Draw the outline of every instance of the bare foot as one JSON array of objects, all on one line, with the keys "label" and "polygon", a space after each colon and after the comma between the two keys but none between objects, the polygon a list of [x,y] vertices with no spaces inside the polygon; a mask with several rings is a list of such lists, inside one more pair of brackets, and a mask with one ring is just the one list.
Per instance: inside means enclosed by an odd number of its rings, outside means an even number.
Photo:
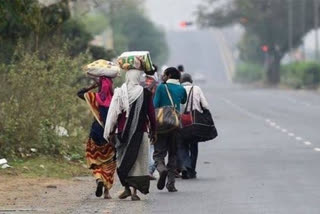
[{"label": "bare foot", "polygon": [[112,199],[112,198],[107,188],[105,188],[104,195],[104,199]]}]

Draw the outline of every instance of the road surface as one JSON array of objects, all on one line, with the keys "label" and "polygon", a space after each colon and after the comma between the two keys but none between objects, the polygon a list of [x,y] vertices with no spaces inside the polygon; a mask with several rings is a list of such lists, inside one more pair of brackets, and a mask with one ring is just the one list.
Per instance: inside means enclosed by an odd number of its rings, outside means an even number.
[{"label": "road surface", "polygon": [[[179,193],[168,193],[164,191],[159,191],[155,188],[156,182],[152,183],[151,193],[147,196],[143,196],[141,202],[121,201],[115,199],[109,202],[96,199],[92,196],[73,213],[158,213],[191,214],[195,213],[238,214],[299,214],[303,213],[314,214],[320,214],[320,173],[319,169],[320,157],[320,137],[319,133],[320,123],[320,97],[317,93],[302,91],[292,91],[269,89],[256,89],[233,86],[228,80],[228,68],[224,62],[221,41],[213,31],[190,31],[188,32],[168,32],[168,39],[171,50],[171,55],[168,64],[173,66],[183,63],[189,72],[203,72],[206,77],[206,83],[200,83],[208,99],[219,131],[219,138],[214,141],[200,144],[198,167],[198,180],[178,180],[176,184]],[[118,185],[112,194],[120,190]]]},{"label": "road surface", "polygon": [[[194,73],[202,73],[206,80],[199,83],[208,99],[220,136],[214,141],[199,144],[198,179],[192,180],[177,180],[176,185],[179,192],[171,193],[156,190],[156,182],[152,182],[150,195],[142,196],[142,201],[134,202],[129,200],[121,201],[115,197],[122,191],[118,181],[110,193],[116,198],[108,201],[94,197],[94,181],[92,177],[78,179],[61,184],[57,181],[57,189],[47,189],[45,183],[40,183],[44,189],[40,189],[34,198],[23,201],[17,199],[17,206],[0,205],[0,214],[16,213],[23,214],[53,213],[80,214],[126,214],[130,213],[183,214],[320,214],[320,173],[319,169],[320,159],[320,95],[315,92],[268,89],[258,89],[238,86],[231,84],[232,67],[231,54],[227,46],[228,39],[224,39],[218,31],[182,31],[178,32],[169,32],[167,36],[171,52],[168,64],[174,66],[183,63],[187,72]],[[35,186],[26,182],[30,187],[30,193]],[[19,188],[13,191],[22,191]]]}]

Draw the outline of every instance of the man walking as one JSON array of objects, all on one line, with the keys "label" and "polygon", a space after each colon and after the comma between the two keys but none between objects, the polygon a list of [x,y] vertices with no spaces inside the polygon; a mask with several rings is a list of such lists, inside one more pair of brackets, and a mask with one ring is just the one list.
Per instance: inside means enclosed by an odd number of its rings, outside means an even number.
[{"label": "man walking", "polygon": [[[174,130],[167,133],[157,135],[158,140],[155,144],[155,149],[153,157],[158,171],[160,175],[157,186],[159,190],[163,189],[165,185],[169,192],[177,192],[177,189],[175,187],[175,176],[177,153],[177,140],[178,130]],[[165,70],[164,75],[166,79],[166,82],[159,85],[156,91],[154,99],[154,104],[155,108],[159,108],[165,106],[171,106],[171,104],[165,84],[167,85],[168,89],[173,101],[175,107],[177,111],[180,111],[180,104],[185,104],[187,99],[187,94],[185,89],[180,84],[180,80],[181,74],[175,67],[170,67]],[[168,153],[168,162],[165,166],[165,158]],[[166,179],[168,180],[166,185]]]}]

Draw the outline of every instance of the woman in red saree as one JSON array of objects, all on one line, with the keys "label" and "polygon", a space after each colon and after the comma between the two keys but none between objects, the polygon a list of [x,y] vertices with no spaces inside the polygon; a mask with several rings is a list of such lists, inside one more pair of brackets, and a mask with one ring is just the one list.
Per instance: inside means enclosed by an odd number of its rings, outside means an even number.
[{"label": "woman in red saree", "polygon": [[[86,101],[95,119],[92,124],[89,137],[87,142],[86,151],[86,157],[88,166],[92,171],[97,183],[96,193],[95,193],[97,197],[101,197],[104,191],[104,199],[111,199],[109,191],[112,187],[114,182],[114,175],[116,168],[116,160],[115,151],[114,147],[103,138],[104,126],[113,94],[113,83],[111,78],[105,77],[100,77],[98,83],[88,88],[84,88],[78,92],[78,96]],[[99,93],[91,92],[91,90],[95,88],[99,86]]]}]

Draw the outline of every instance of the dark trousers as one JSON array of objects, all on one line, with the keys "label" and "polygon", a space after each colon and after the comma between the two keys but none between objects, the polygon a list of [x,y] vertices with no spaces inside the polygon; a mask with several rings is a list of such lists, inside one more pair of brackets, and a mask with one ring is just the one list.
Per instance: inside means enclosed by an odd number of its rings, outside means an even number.
[{"label": "dark trousers", "polygon": [[179,141],[178,149],[178,153],[181,170],[189,171],[187,172],[192,175],[196,175],[196,167],[198,156],[198,142]]},{"label": "dark trousers", "polygon": [[[176,131],[164,134],[158,134],[158,139],[156,143],[154,145],[154,151],[153,158],[155,162],[156,167],[159,173],[160,173],[164,170],[168,169],[168,180],[167,184],[170,185],[174,185],[175,181],[176,160],[177,158],[177,143],[176,139],[177,135]],[[169,163],[165,164],[165,158],[168,153],[168,162]]]}]

